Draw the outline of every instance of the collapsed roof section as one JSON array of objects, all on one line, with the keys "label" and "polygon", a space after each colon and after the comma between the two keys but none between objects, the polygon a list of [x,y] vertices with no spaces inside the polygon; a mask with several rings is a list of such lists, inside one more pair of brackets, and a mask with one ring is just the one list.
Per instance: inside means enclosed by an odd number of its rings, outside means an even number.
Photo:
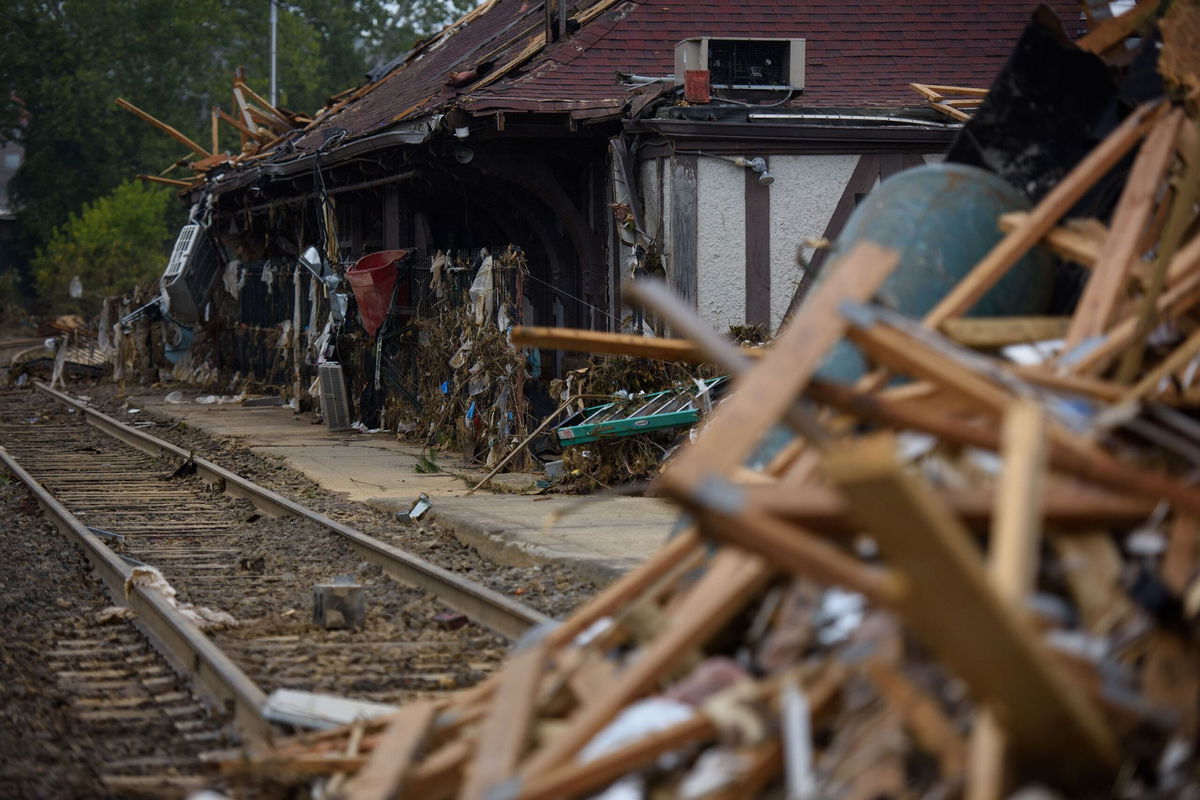
[{"label": "collapsed roof section", "polygon": [[[665,3],[643,0],[567,0],[562,13],[532,0],[490,0],[392,63],[371,73],[375,79],[338,97],[287,149],[302,154],[315,152],[335,139],[345,143],[393,128],[411,128],[412,138],[420,140],[430,126],[414,123],[458,109],[474,117],[516,112],[566,114],[574,120],[614,120],[672,88],[676,44],[689,38],[805,38],[806,85],[773,104],[774,109],[849,107],[892,110],[915,105],[909,82],[934,77],[943,84],[988,86],[1027,21],[1032,5],[1025,1],[982,4],[832,2],[786,3],[758,0]],[[1076,4],[1055,3],[1072,37],[1083,24]]]}]

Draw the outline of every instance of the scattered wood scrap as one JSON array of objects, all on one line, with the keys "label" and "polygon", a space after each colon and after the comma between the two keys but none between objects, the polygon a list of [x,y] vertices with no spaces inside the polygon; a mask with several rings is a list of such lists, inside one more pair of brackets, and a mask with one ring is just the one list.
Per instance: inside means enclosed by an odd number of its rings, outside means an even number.
[{"label": "scattered wood scrap", "polygon": [[967,87],[910,83],[910,88],[925,98],[930,107],[958,122],[969,121],[988,93],[987,89]]},{"label": "scattered wood scrap", "polygon": [[[346,774],[344,797],[564,798],[594,796],[617,784],[634,797],[1008,797],[1026,788],[1059,797],[1187,797],[1200,790],[1197,720],[1200,659],[1200,423],[1200,227],[1194,192],[1196,124],[1186,107],[1164,103],[1139,107],[1029,212],[999,220],[1000,242],[922,321],[876,303],[875,292],[896,266],[897,254],[866,242],[840,255],[773,342],[763,350],[740,348],[716,335],[664,287],[634,289],[629,295],[685,337],[669,339],[543,328],[515,328],[514,345],[715,363],[735,381],[702,430],[666,465],[651,490],[687,510],[689,525],[656,554],[557,626],[521,643],[504,666],[483,684],[448,698],[415,703],[385,719],[276,743],[271,750],[225,758],[221,767],[233,781],[266,769],[300,783]],[[963,313],[1033,246],[1090,267],[1081,301],[1070,316],[972,320]],[[1061,223],[1078,200],[1139,145],[1112,219]],[[831,384],[819,371],[830,351],[846,342],[902,385]],[[1016,363],[1008,345],[1064,338],[1076,345]],[[783,427],[794,436],[773,458],[757,452],[769,433]],[[748,469],[751,454],[769,466]]]},{"label": "scattered wood scrap", "polygon": [[[160,175],[138,174],[137,178],[143,181],[179,187],[185,189],[198,186],[212,170],[234,165],[272,148],[294,130],[301,129],[313,121],[310,117],[273,106],[250,88],[239,74],[234,77],[232,96],[236,117],[217,106],[211,107],[210,122],[210,148],[205,148],[175,128],[122,98],[115,99],[116,104],[182,144],[192,152],[191,160],[184,158],[168,167]],[[220,152],[220,125],[223,121],[240,135],[241,148],[238,153]],[[190,169],[195,175],[187,180],[166,177],[167,173],[180,166]]]}]

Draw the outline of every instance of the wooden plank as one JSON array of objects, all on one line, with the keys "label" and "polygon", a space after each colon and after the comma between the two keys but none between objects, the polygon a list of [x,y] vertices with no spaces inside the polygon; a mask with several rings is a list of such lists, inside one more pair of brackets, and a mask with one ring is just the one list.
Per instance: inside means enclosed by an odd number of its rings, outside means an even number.
[{"label": "wooden plank", "polygon": [[1048,193],[1020,226],[1009,233],[926,315],[924,321],[927,326],[936,328],[948,319],[963,315],[1019,261],[1031,247],[1041,240],[1090,188],[1114,166],[1141,138],[1162,113],[1163,107],[1159,105],[1145,105],[1136,110],[1102,142],[1084,157],[1075,168]]},{"label": "wooden plank", "polygon": [[[1200,236],[1196,236],[1188,245],[1177,252],[1168,269],[1168,289],[1159,296],[1155,305],[1157,319],[1168,319],[1183,313],[1200,302]],[[1080,375],[1099,375],[1137,338],[1138,317],[1130,316],[1113,326],[1101,343],[1065,367],[1066,371]]]},{"label": "wooden plank", "polygon": [[[1138,313],[1133,341],[1126,351],[1117,372],[1117,381],[1123,383],[1131,382],[1141,370],[1144,353],[1144,344],[1156,322],[1156,303],[1169,278],[1170,267],[1194,219],[1193,209],[1200,194],[1200,142],[1192,142],[1193,150],[1185,160],[1185,168],[1174,184],[1175,192],[1170,202],[1161,204],[1163,209],[1169,209],[1161,239],[1156,235],[1153,246],[1156,251],[1154,263]],[[1180,128],[1182,141],[1182,131],[1195,131],[1195,124],[1186,119]]]},{"label": "wooden plank", "polygon": [[698,171],[697,156],[675,154],[671,160],[671,250],[667,267],[672,286],[681,297],[694,305],[697,298],[697,239],[698,211],[697,207]]},{"label": "wooden plank", "polygon": [[989,585],[980,556],[966,530],[921,480],[907,473],[895,459],[895,443],[890,436],[883,436],[829,451],[823,464],[826,475],[846,496],[855,518],[875,539],[885,559],[908,578],[908,589],[901,603],[901,612],[910,627],[946,666],[966,682],[975,696],[993,710],[1010,736],[1015,752],[1033,771],[1056,775],[1075,783],[1110,779],[1119,760],[1116,744],[1097,712],[1053,664],[1025,617],[1016,614]]},{"label": "wooden plank", "polygon": [[257,127],[250,113],[244,94],[239,86],[235,83],[233,90],[233,94],[236,106],[241,115],[243,125],[249,131],[253,131],[252,135],[256,137],[259,135]]},{"label": "wooden plank", "polygon": [[1121,403],[1134,403],[1154,393],[1161,381],[1179,372],[1200,355],[1200,331],[1199,329],[1144,375],[1142,379],[1121,398]]},{"label": "wooden plank", "polygon": [[1150,17],[1159,5],[1158,0],[1141,0],[1133,8],[1117,17],[1105,20],[1095,29],[1076,41],[1078,47],[1092,53],[1101,54],[1121,43],[1140,28]]},{"label": "wooden plank", "polygon": [[801,392],[828,352],[841,337],[846,325],[840,313],[840,305],[845,300],[865,301],[871,297],[897,264],[898,254],[864,241],[838,262],[779,336],[767,355],[751,370],[735,381],[736,390],[709,418],[704,435],[685,448],[664,471],[658,482],[666,492],[685,502],[707,476],[721,474],[744,461],[768,430],[793,406]]},{"label": "wooden plank", "polygon": [[[1093,218],[1072,219],[1052,229],[1040,240],[1039,244],[1056,255],[1086,267],[1092,267],[1099,258],[1108,229],[1102,222]],[[1001,215],[998,222],[999,229],[1007,234],[1027,223],[1030,212],[1014,211]]]},{"label": "wooden plank", "polygon": [[235,129],[243,136],[257,140],[259,138],[259,134],[236,119],[219,107],[213,106],[220,120],[224,121]]},{"label": "wooden plank", "polygon": [[1139,245],[1142,235],[1157,206],[1159,188],[1174,158],[1175,140],[1184,115],[1181,109],[1161,118],[1149,133],[1136,158],[1115,210],[1110,230],[1095,266],[1088,278],[1083,294],[1077,305],[1066,339],[1066,347],[1070,349],[1087,339],[1101,334],[1108,328],[1118,301],[1124,295],[1131,265],[1140,256]]},{"label": "wooden plank", "polygon": [[881,657],[868,660],[864,668],[867,675],[891,708],[898,712],[922,749],[937,757],[941,771],[940,779],[952,786],[961,782],[966,771],[967,751],[954,724],[948,717],[937,701]]},{"label": "wooden plank", "polygon": [[522,800],[557,800],[561,798],[580,796],[587,792],[594,791],[622,776],[652,763],[661,755],[700,742],[712,739],[716,734],[715,726],[706,715],[697,713],[692,718],[641,738],[630,744],[613,750],[585,763],[573,761],[539,776],[534,776],[523,786],[517,796]]},{"label": "wooden plank", "polygon": [[188,181],[145,174],[139,174],[136,176],[139,180],[150,182],[186,188],[196,185],[199,181]]},{"label": "wooden plank", "polygon": [[402,789],[416,756],[428,737],[437,709],[437,704],[426,701],[417,701],[400,709],[393,717],[381,739],[377,743],[365,766],[346,786],[345,795],[346,800],[390,800]]},{"label": "wooden plank", "polygon": [[[1006,414],[1003,431],[1002,466],[997,489],[987,567],[993,588],[1014,615],[1024,615],[1028,598],[1034,589],[1041,532],[1041,513],[1046,458],[1044,417],[1039,407],[1024,401],[1015,401]],[[1005,765],[1008,742],[1003,728],[993,713],[984,707],[977,714],[970,742],[971,767],[966,788],[966,800],[1000,800],[1005,794]]]},{"label": "wooden plank", "polygon": [[211,135],[211,151],[214,155],[220,151],[219,123],[220,121],[215,105],[211,111],[210,115]]},{"label": "wooden plank", "polygon": [[1118,401],[1125,392],[1124,388],[1118,384],[1107,381],[1075,375],[1055,373],[1040,365],[1005,364],[1006,370],[1030,383],[1059,391],[1071,392],[1107,401]]},{"label": "wooden plank", "polygon": [[944,96],[954,94],[970,96],[981,98],[986,97],[990,90],[985,88],[947,85],[929,84],[923,84],[924,87]]},{"label": "wooden plank", "polygon": [[989,571],[993,586],[1017,613],[1023,613],[1027,599],[1034,589],[1038,550],[1040,546],[1046,463],[1047,425],[1041,408],[1031,403],[1018,400],[1011,405],[1005,416],[1002,434],[1003,444],[1001,454],[1003,461],[995,498],[989,555]]},{"label": "wooden plank", "polygon": [[[710,363],[711,359],[695,344],[689,340],[680,338],[651,337],[580,329],[527,326],[515,326],[512,331],[512,343],[519,347],[534,347],[590,353],[599,353],[692,363]],[[761,348],[740,347],[740,353],[751,358],[761,358],[767,351]]]},{"label": "wooden plank", "polygon": [[719,630],[759,592],[771,575],[771,568],[758,556],[728,548],[717,552],[704,576],[691,587],[671,616],[671,624],[652,641],[645,645],[639,657],[626,667],[609,693],[601,697],[589,698],[568,721],[565,729],[535,752],[521,770],[522,779],[527,780],[567,763],[580,749],[624,707],[650,689],[677,663]]},{"label": "wooden plank", "polygon": [[1034,317],[982,317],[960,318],[948,320],[942,325],[942,331],[950,338],[965,346],[980,349],[1001,347],[1013,344],[1034,342],[1062,338],[1070,323],[1070,317],[1038,316]]},{"label": "wooden plank", "polygon": [[519,650],[509,658],[504,667],[489,714],[480,733],[474,757],[459,795],[460,800],[484,800],[494,790],[514,775],[518,762],[528,743],[536,711],[537,694],[548,655],[548,643],[542,639]]},{"label": "wooden plank", "polygon": [[[743,507],[736,516],[709,509],[697,512],[705,532],[716,539],[758,554],[775,567],[826,585],[840,585],[862,594],[875,603],[887,606],[897,603],[903,588],[896,576],[868,565],[841,549],[795,526],[773,517],[753,507]],[[782,488],[786,491],[794,487],[785,484]]]},{"label": "wooden plank", "polygon": [[[1101,526],[1125,527],[1141,523],[1152,513],[1158,500],[1136,497],[1056,479],[1047,479],[1043,504],[1043,516],[1048,527],[1060,529],[1067,535],[1073,530],[1092,530]],[[789,485],[773,483],[766,485],[740,487],[747,506],[807,529],[824,534],[852,536],[857,532],[842,496],[831,488],[821,485]],[[992,523],[996,494],[986,489],[958,489],[946,487],[939,490],[939,497],[973,530],[987,530]]]},{"label": "wooden plank", "polygon": [[637,569],[627,573],[603,589],[582,607],[548,633],[547,638],[553,647],[563,646],[597,621],[614,615],[656,585],[661,577],[669,573],[677,563],[688,561],[705,548],[696,529],[692,526],[672,538],[641,564]]},{"label": "wooden plank", "polygon": [[1121,575],[1124,562],[1119,551],[1106,531],[1098,530],[1086,535],[1054,538],[1053,544],[1063,566],[1063,572],[1075,600],[1084,628],[1091,633],[1103,636],[1128,619],[1133,612],[1132,603],[1121,588]]},{"label": "wooden plank", "polygon": [[211,153],[173,127],[161,121],[120,97],[113,101],[120,107],[167,134],[202,157],[208,157]]},{"label": "wooden plank", "polygon": [[1160,566],[1161,578],[1168,588],[1178,596],[1182,597],[1193,578],[1200,563],[1200,518],[1191,514],[1177,514],[1171,522],[1167,549]]},{"label": "wooden plank", "polygon": [[250,101],[258,106],[258,111],[271,120],[274,125],[288,131],[294,127],[279,110],[242,81],[236,81],[235,85],[243,91]]},{"label": "wooden plank", "polygon": [[[991,380],[966,368],[912,336],[881,325],[868,328],[852,328],[848,335],[873,358],[887,367],[931,382],[976,403],[980,409],[999,419],[1012,397],[1010,392]],[[1200,513],[1200,492],[1160,471],[1128,465],[1114,458],[1088,439],[1057,424],[1048,426],[1047,438],[1051,446],[1052,459],[1057,467],[1123,491],[1130,491],[1168,498],[1186,508]]]},{"label": "wooden plank", "polygon": [[771,224],[770,187],[759,183],[758,174],[746,168],[744,172],[745,298],[744,319],[747,324],[761,325],[766,333],[771,333]]}]

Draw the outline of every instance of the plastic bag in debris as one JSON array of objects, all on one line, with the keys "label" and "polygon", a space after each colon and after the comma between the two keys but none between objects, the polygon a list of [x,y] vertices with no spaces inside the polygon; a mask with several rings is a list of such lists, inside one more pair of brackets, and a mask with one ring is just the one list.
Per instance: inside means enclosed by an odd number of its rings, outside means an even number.
[{"label": "plastic bag in debris", "polygon": [[268,262],[263,264],[261,274],[261,280],[267,287],[268,295],[272,295],[275,287],[275,268]]},{"label": "plastic bag in debris", "polygon": [[834,586],[823,594],[814,621],[818,629],[817,638],[822,645],[829,646],[848,638],[862,623],[866,612],[866,600],[864,596]]},{"label": "plastic bag in debris", "polygon": [[180,613],[187,618],[203,631],[208,632],[217,631],[238,626],[238,621],[230,613],[202,606],[197,606],[185,603],[177,606]]},{"label": "plastic bag in debris", "polygon": [[173,391],[164,396],[164,402],[167,404],[183,404],[187,402],[181,391]]},{"label": "plastic bag in debris", "polygon": [[275,345],[277,349],[284,349],[290,344],[292,325],[291,320],[285,320],[282,324],[281,329],[281,333],[276,341]]},{"label": "plastic bag in debris", "polygon": [[600,794],[592,795],[590,800],[644,800],[646,794],[644,780],[640,775],[628,775],[613,784]]},{"label": "plastic bag in debris", "polygon": [[650,697],[638,701],[628,706],[608,725],[597,733],[579,752],[578,761],[585,763],[644,738],[649,735],[682,723],[692,718],[696,712],[693,707],[685,703],[663,697]]},{"label": "plastic bag in debris", "polygon": [[682,800],[696,800],[708,796],[729,785],[741,775],[749,765],[747,758],[736,751],[725,747],[715,747],[707,750],[702,754],[680,784],[677,796]]},{"label": "plastic bag in debris", "polygon": [[448,363],[451,368],[456,370],[464,366],[473,346],[473,341],[467,340],[462,343],[459,349],[451,358]]},{"label": "plastic bag in debris", "polygon": [[151,589],[161,594],[171,605],[175,605],[176,591],[157,568],[146,566],[134,566],[124,585],[124,594],[127,599],[132,595],[135,585]]},{"label": "plastic bag in debris", "polygon": [[154,591],[162,596],[173,607],[204,631],[213,631],[231,627],[236,627],[239,623],[234,617],[226,612],[187,603],[181,605],[177,601],[176,591],[156,567],[141,565],[133,568],[124,585],[124,592],[127,599],[132,595],[135,585]]},{"label": "plastic bag in debris", "polygon": [[487,390],[491,383],[491,377],[486,373],[482,361],[478,361],[469,369],[468,395],[473,397],[482,393]]},{"label": "plastic bag in debris", "polygon": [[444,273],[447,261],[444,251],[438,250],[430,266],[431,274],[429,288],[434,291],[436,296],[440,298],[444,293]]},{"label": "plastic bag in debris", "polygon": [[469,294],[474,312],[474,320],[477,325],[481,325],[491,318],[495,292],[492,256],[488,256],[484,260],[469,290]]},{"label": "plastic bag in debris", "polygon": [[222,276],[222,284],[227,294],[235,298],[239,297],[242,289],[245,283],[245,274],[241,269],[241,262],[236,259],[228,261]]}]

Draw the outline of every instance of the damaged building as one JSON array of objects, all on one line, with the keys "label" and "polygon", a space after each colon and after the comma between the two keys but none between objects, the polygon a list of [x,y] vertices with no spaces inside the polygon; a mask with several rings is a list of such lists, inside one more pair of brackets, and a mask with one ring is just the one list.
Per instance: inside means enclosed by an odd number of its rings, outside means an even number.
[{"label": "damaged building", "polygon": [[[883,177],[942,157],[961,125],[909,86],[917,80],[954,87],[987,87],[1003,64],[1032,11],[1030,3],[941,4],[710,2],[669,5],[623,0],[536,3],[492,0],[368,76],[367,82],[334,98],[324,110],[256,151],[202,162],[206,179],[192,190],[225,254],[222,313],[209,304],[196,324],[213,329],[201,356],[223,371],[276,384],[309,386],[324,356],[347,362],[332,346],[360,317],[350,307],[345,328],[338,304],[354,294],[323,279],[373,253],[405,250],[395,286],[374,287],[387,319],[381,343],[377,324],[342,344],[363,353],[378,347],[373,377],[415,400],[419,341],[397,344],[429,298],[451,283],[464,290],[477,279],[485,251],[496,257],[512,246],[524,267],[498,271],[491,287],[507,298],[490,310],[508,322],[634,332],[646,323],[619,303],[621,284],[640,274],[661,274],[714,325],[776,329],[825,255],[812,244],[835,238],[856,204]],[[541,352],[538,374],[562,375],[563,352]],[[1070,38],[1084,27],[1078,5],[1059,4]],[[325,266],[303,271],[297,258],[314,246]],[[371,369],[367,358],[350,395],[358,403]],[[286,353],[306,349],[302,376],[295,375]]]}]

